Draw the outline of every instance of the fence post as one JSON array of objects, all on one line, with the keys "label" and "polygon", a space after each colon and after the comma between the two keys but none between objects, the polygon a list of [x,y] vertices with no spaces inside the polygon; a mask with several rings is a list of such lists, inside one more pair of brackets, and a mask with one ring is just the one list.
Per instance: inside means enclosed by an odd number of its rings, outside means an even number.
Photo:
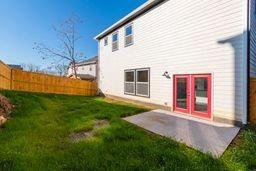
[{"label": "fence post", "polygon": [[10,78],[10,90],[12,90],[12,69],[11,67]]}]

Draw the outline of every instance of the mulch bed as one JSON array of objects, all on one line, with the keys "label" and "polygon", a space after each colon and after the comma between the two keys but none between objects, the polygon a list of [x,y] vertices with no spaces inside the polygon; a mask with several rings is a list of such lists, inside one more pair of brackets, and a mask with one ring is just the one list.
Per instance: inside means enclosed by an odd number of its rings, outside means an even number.
[{"label": "mulch bed", "polygon": [[11,112],[14,107],[14,106],[10,101],[9,99],[4,96],[0,94],[0,126],[4,124],[9,117],[10,119],[10,116]]}]

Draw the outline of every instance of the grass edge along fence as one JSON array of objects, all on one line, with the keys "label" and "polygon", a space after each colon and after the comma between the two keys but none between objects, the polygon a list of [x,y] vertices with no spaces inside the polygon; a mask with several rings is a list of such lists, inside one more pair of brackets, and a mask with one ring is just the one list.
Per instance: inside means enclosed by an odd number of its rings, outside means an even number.
[{"label": "grass edge along fence", "polygon": [[1,89],[32,92],[61,94],[76,95],[93,96],[97,95],[98,89],[96,82],[77,80],[69,78],[56,76],[45,74],[24,71],[17,69],[12,69],[0,60],[0,89]]}]

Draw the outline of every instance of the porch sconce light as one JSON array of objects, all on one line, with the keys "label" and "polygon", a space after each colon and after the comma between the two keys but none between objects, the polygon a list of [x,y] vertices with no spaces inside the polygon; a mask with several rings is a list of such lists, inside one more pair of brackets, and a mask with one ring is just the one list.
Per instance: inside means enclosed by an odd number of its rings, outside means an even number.
[{"label": "porch sconce light", "polygon": [[169,79],[171,78],[168,72],[169,71],[165,71],[163,75],[161,75]]}]

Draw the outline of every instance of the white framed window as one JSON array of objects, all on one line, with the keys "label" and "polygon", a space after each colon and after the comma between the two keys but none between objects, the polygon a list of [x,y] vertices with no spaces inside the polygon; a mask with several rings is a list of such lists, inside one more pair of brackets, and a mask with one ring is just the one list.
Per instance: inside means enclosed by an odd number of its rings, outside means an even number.
[{"label": "white framed window", "polygon": [[112,34],[112,50],[113,52],[118,50],[119,49],[119,45],[118,40],[119,42],[119,37],[118,32],[116,32]]},{"label": "white framed window", "polygon": [[124,93],[130,95],[134,95],[144,97],[150,97],[150,69],[148,68],[144,68],[142,69],[133,69],[125,70],[124,79]]},{"label": "white framed window", "polygon": [[105,37],[104,40],[104,46],[107,46],[108,44],[108,37]]},{"label": "white framed window", "polygon": [[133,45],[134,41],[133,31],[134,33],[133,28],[133,24],[128,24],[130,25],[125,26],[125,47],[132,45]]},{"label": "white framed window", "polygon": [[149,83],[150,85],[149,81],[150,73],[149,69],[140,69],[136,70],[136,95],[145,97],[149,97]]},{"label": "white framed window", "polygon": [[125,73],[124,78],[125,76],[124,80],[125,78],[124,83],[125,81],[124,88],[124,93],[126,94],[135,95],[135,70],[125,70]]}]

